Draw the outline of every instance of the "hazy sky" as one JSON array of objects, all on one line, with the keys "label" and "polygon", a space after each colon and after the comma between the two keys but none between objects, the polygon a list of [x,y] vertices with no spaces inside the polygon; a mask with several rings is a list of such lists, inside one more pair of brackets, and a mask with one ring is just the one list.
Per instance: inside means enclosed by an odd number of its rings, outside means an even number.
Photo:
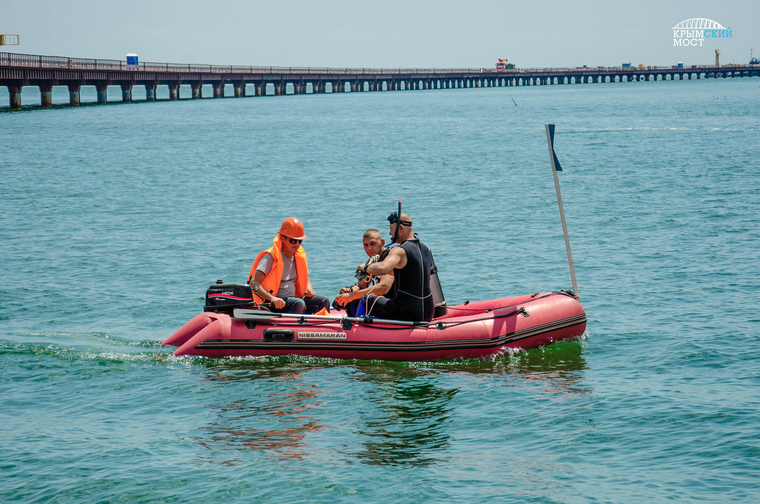
[{"label": "hazy sky", "polygon": [[[92,58],[123,59],[127,52],[137,52],[141,61],[248,65],[413,68],[492,67],[498,58],[507,58],[521,68],[634,64],[657,65],[713,63],[715,49],[721,49],[721,63],[748,63],[751,48],[760,55],[760,0],[724,1],[643,0],[623,2],[591,0],[568,2],[550,0],[537,2],[416,0],[341,1],[315,0],[241,1],[237,0],[127,1],[0,0],[0,33],[20,34],[21,46],[3,46],[5,52]],[[700,17],[711,19],[732,29],[732,38],[705,39],[702,47],[674,47],[672,27],[683,20]]]}]

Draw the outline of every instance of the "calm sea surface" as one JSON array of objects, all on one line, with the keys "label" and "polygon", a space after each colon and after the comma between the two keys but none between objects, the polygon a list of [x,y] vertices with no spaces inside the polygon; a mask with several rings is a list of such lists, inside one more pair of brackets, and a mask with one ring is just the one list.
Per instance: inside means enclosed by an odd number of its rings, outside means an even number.
[{"label": "calm sea surface", "polygon": [[[130,502],[567,502],[758,501],[760,480],[760,78],[199,100],[0,112],[0,502]],[[403,363],[272,358],[228,359],[176,358],[159,343],[202,309],[204,290],[218,279],[243,283],[257,252],[268,247],[284,216],[304,220],[312,279],[317,292],[333,297],[364,256],[360,236],[370,226],[387,231],[386,217],[401,198],[421,237],[434,251],[449,304],[572,287],[543,125],[557,124],[556,150],[565,170],[560,176],[581,299],[590,320],[585,338],[483,362]],[[56,88],[54,102],[67,102],[66,88]],[[24,104],[36,102],[33,88],[24,92]]]}]

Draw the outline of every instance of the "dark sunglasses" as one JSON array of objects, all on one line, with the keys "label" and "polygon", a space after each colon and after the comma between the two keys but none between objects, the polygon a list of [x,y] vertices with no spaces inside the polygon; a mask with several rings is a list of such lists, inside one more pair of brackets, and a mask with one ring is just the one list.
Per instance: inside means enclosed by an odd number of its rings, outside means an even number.
[{"label": "dark sunglasses", "polygon": [[304,241],[302,240],[289,238],[283,235],[281,235],[282,237],[290,242],[290,244],[300,244]]}]

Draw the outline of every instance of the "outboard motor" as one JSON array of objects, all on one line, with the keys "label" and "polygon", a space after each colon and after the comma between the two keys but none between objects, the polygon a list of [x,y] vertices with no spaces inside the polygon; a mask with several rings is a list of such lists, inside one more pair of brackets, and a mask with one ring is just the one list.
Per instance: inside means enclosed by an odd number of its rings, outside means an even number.
[{"label": "outboard motor", "polygon": [[234,309],[239,308],[250,308],[255,309],[257,306],[253,299],[251,285],[227,284],[221,280],[217,280],[216,284],[211,286],[207,289],[205,301],[205,307],[204,311],[209,312],[224,313],[232,315]]}]

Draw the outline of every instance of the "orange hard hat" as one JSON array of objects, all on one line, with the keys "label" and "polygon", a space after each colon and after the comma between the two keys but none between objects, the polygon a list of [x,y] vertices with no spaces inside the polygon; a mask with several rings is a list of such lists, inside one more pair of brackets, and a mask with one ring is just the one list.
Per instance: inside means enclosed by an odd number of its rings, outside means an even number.
[{"label": "orange hard hat", "polygon": [[303,223],[297,219],[292,217],[288,217],[282,224],[279,233],[289,238],[294,239],[302,240],[306,238]]}]

